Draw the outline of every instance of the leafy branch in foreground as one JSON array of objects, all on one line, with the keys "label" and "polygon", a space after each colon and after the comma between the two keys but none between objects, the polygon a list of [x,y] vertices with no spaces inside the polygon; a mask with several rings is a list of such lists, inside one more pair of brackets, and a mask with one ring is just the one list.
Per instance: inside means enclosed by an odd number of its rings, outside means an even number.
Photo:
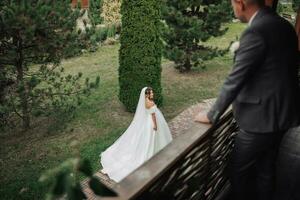
[{"label": "leafy branch in foreground", "polygon": [[50,184],[50,188],[46,196],[46,200],[51,200],[56,199],[62,197],[69,200],[77,200],[86,199],[86,195],[84,194],[83,189],[80,183],[80,175],[83,174],[84,176],[89,178],[88,183],[89,187],[96,195],[101,196],[118,196],[115,192],[108,188],[103,184],[93,175],[91,166],[89,161],[85,159],[76,158],[72,158],[64,162],[59,166],[46,172],[40,177],[39,181],[44,184]]}]

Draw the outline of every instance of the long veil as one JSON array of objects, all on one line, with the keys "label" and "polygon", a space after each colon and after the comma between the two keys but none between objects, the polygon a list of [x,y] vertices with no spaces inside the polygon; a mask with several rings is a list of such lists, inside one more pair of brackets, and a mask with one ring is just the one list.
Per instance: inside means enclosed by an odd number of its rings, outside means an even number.
[{"label": "long veil", "polygon": [[118,181],[127,175],[136,168],[136,167],[144,162],[146,158],[146,152],[141,151],[149,146],[148,142],[147,135],[144,130],[148,130],[146,121],[147,119],[147,114],[145,106],[145,91],[148,87],[144,87],[141,91],[138,104],[136,110],[134,117],[131,123],[127,129],[117,141],[105,151],[101,155],[101,163],[103,167],[102,172],[106,173],[113,179]]},{"label": "long veil", "polygon": [[129,130],[130,126],[136,126],[134,125],[139,124],[139,122],[143,120],[144,121],[146,117],[147,113],[146,114],[145,99],[145,92],[147,88],[148,87],[144,87],[141,91],[138,103],[135,114],[133,120],[128,128]]}]

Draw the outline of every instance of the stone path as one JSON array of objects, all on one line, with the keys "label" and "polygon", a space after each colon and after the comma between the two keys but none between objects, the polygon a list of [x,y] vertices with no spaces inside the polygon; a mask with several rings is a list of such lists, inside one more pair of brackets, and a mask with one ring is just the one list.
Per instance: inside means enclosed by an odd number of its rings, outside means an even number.
[{"label": "stone path", "polygon": [[[198,113],[205,110],[205,111],[209,109],[215,100],[216,99],[207,99],[209,100],[205,100],[202,102],[192,106],[185,110],[169,122],[169,125],[173,138],[175,138],[181,134],[184,134],[192,125],[195,117],[197,113]],[[99,171],[94,175],[97,177],[101,180],[101,182],[110,188],[113,188],[116,183],[114,181],[110,180],[108,176],[103,174]],[[85,193],[89,200],[94,200],[99,199],[101,198],[96,197],[93,192],[89,189],[88,185],[88,181],[87,179],[82,182],[82,186]]]}]

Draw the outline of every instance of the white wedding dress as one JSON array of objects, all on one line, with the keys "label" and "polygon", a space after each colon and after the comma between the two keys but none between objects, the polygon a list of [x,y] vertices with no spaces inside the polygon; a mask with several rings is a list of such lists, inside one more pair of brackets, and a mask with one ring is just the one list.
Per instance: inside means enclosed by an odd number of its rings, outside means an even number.
[{"label": "white wedding dress", "polygon": [[[101,171],[109,176],[113,181],[119,182],[128,175],[163,148],[172,141],[172,137],[167,123],[159,109],[154,105],[151,109],[146,109],[145,104],[145,93],[146,87],[141,90],[139,101],[134,118],[127,130],[107,149],[100,155],[101,159],[101,164],[103,168]],[[152,113],[155,113],[157,125],[157,132],[153,128],[154,126],[152,118]]]}]

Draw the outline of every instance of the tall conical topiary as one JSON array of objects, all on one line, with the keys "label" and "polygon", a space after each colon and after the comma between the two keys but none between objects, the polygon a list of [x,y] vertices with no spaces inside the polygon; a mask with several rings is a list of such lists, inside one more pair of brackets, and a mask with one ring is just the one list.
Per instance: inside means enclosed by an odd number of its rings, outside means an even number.
[{"label": "tall conical topiary", "polygon": [[159,29],[160,19],[160,10],[161,4],[160,0],[123,0],[121,8],[122,20],[122,28],[120,41],[121,45],[119,53],[119,83],[120,87],[119,96],[120,101],[124,104],[128,111],[133,112],[135,111],[138,100],[139,93],[143,87],[148,86],[153,87],[155,94],[155,100],[158,105],[162,105],[161,70],[161,56],[162,43],[160,39]]}]

